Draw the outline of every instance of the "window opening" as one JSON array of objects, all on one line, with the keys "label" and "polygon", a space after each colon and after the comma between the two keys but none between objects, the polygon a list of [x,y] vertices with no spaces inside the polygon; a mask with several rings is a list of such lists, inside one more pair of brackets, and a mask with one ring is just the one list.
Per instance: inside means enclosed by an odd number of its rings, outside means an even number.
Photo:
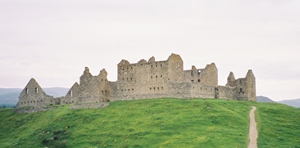
[{"label": "window opening", "polygon": [[244,94],[243,90],[244,89],[240,88],[240,92],[238,92]]}]

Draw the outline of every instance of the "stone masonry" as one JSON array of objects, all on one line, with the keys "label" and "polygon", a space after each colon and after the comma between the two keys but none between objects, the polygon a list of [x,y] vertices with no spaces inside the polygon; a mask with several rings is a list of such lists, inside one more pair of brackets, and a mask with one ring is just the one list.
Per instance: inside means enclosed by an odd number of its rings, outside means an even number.
[{"label": "stone masonry", "polygon": [[83,104],[94,104],[119,100],[151,99],[152,98],[180,98],[184,99],[195,98],[213,98],[220,99],[241,100],[256,101],[256,90],[255,77],[251,69],[249,70],[245,78],[235,79],[234,74],[230,72],[225,86],[218,86],[218,69],[214,63],[208,64],[203,69],[198,69],[194,66],[189,70],[183,70],[183,61],[179,55],[175,54],[171,54],[167,60],[163,61],[156,61],[154,57],[152,57],[147,61],[143,59],[136,63],[129,63],[128,61],[123,59],[117,66],[118,70],[118,76],[115,82],[107,80],[108,73],[103,68],[97,76],[90,74],[88,66],[80,77],[80,83],[75,83],[68,92],[65,97],[59,98],[54,98],[46,94],[34,79],[31,79],[20,95],[17,108],[26,106],[37,107],[43,107],[56,104],[74,104],[78,105]]}]

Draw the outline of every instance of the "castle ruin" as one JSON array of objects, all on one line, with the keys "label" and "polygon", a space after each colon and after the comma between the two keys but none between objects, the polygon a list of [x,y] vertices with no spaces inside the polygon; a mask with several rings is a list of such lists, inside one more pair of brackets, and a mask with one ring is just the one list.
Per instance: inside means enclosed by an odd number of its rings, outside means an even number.
[{"label": "castle ruin", "polygon": [[117,81],[114,82],[107,79],[108,74],[105,69],[102,69],[99,74],[95,76],[90,73],[87,66],[80,78],[80,82],[73,85],[68,92],[65,97],[55,98],[46,94],[34,79],[31,79],[20,95],[17,107],[18,108],[30,106],[31,107],[43,107],[58,104],[95,104],[103,102],[109,102],[119,100],[132,100],[139,99],[162,98],[180,98],[184,99],[193,98],[213,98],[220,99],[241,100],[256,101],[256,90],[255,77],[251,69],[249,70],[245,78],[241,78],[235,79],[234,74],[230,72],[225,86],[218,86],[218,70],[215,64],[213,63],[207,65],[202,69],[198,69],[194,66],[189,70],[183,70],[183,61],[179,55],[175,54],[171,54],[167,60],[163,61],[156,61],[154,57],[152,57],[147,61],[143,59],[136,63],[130,63],[124,59],[117,65],[118,71]]}]

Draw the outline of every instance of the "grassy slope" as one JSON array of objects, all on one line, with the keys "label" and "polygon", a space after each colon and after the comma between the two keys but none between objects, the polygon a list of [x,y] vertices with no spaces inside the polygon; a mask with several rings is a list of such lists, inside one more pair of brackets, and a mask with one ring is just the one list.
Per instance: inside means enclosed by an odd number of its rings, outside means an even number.
[{"label": "grassy slope", "polygon": [[248,141],[248,130],[249,122],[248,115],[252,104],[258,107],[258,117],[260,132],[258,141],[260,147],[289,147],[297,147],[299,144],[300,130],[296,127],[300,124],[299,110],[284,105],[278,104],[255,103],[240,101],[207,100],[199,99],[188,100],[172,99],[152,99],[150,100],[126,101],[112,102],[110,106],[100,109],[68,110],[69,106],[59,107],[56,110],[30,114],[18,114],[14,113],[9,110],[0,110],[0,147],[90,147],[231,147],[247,147]]},{"label": "grassy slope", "polygon": [[258,147],[267,147],[271,148],[274,147],[279,148],[277,147],[288,148],[286,147],[295,148],[300,148],[300,108],[294,108],[286,105],[275,103],[258,103],[254,104],[259,108],[256,113],[256,117],[258,124],[259,134],[258,143]]}]

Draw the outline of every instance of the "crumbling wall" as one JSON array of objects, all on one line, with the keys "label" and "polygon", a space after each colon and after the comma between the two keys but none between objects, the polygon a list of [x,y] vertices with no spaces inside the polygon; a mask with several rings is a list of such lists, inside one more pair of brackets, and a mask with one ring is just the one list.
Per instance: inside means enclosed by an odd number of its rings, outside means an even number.
[{"label": "crumbling wall", "polygon": [[73,85],[67,93],[65,97],[63,98],[61,98],[60,103],[61,104],[76,104],[78,100],[79,96],[79,87],[80,87],[78,83],[77,82],[73,84]]},{"label": "crumbling wall", "polygon": [[229,87],[236,87],[236,80],[233,73],[234,72],[230,72],[229,76],[227,78],[227,82],[226,86]]},{"label": "crumbling wall", "polygon": [[200,75],[201,83],[202,83],[209,86],[216,86],[214,87],[218,86],[218,70],[215,64],[213,63],[206,65],[205,69],[201,71]]},{"label": "crumbling wall", "polygon": [[143,58],[138,62],[132,64],[123,59],[117,66],[118,70],[118,77],[116,82],[107,81],[107,73],[105,69],[100,70],[99,75],[93,76],[90,72],[88,67],[86,67],[80,79],[80,84],[76,83],[73,85],[65,97],[55,98],[46,94],[34,79],[31,79],[20,95],[17,108],[25,107],[36,108],[41,108],[40,111],[49,106],[57,104],[71,104],[93,106],[92,104],[107,102],[118,100],[132,100],[137,99],[160,98],[215,98],[226,99],[247,100],[256,101],[256,95],[255,78],[251,70],[249,70],[245,78],[236,79],[231,71],[228,77],[226,86],[218,86],[218,69],[214,63],[209,64],[203,69],[198,69],[194,66],[192,66],[191,70],[183,70],[183,61],[179,55],[172,53],[166,61],[156,61],[154,56],[147,61]]},{"label": "crumbling wall", "polygon": [[132,99],[143,98],[147,96],[156,96],[160,94],[166,94],[167,88],[168,78],[169,80],[168,71],[168,61],[155,61],[155,57],[152,57],[147,61],[143,59],[136,63],[131,64],[126,60],[122,60],[118,65],[118,80],[117,80],[114,93],[115,93],[114,98],[125,99]]},{"label": "crumbling wall", "polygon": [[184,81],[187,82],[197,83],[201,83],[201,71],[205,70],[203,69],[196,69],[195,65],[194,67],[193,65],[191,70],[185,70],[184,73]]},{"label": "crumbling wall", "polygon": [[79,96],[78,103],[89,103],[93,102],[94,103],[98,102],[100,97],[99,94],[99,80],[98,76],[91,76],[93,75],[89,72],[89,68],[87,67],[85,67],[85,70],[83,74],[80,78]]},{"label": "crumbling wall", "polygon": [[86,67],[84,72],[82,76],[80,78],[80,82],[79,93],[78,102],[76,102],[80,104],[85,103],[92,103],[105,102],[109,102],[111,98],[111,94],[113,93],[113,89],[111,88],[110,83],[107,79],[107,73],[105,69],[102,69],[99,74],[98,76],[91,76],[93,75],[89,72],[89,68]]},{"label": "crumbling wall", "polygon": [[171,82],[182,82],[184,80],[183,65],[183,61],[179,55],[175,54],[171,54],[168,59],[167,61],[168,63],[168,77],[169,75],[168,80]]},{"label": "crumbling wall", "polygon": [[204,84],[198,83],[192,83],[191,92],[191,97],[194,98],[215,98],[215,87],[213,86],[209,86]]},{"label": "crumbling wall", "polygon": [[33,108],[45,107],[49,105],[52,105],[59,104],[59,99],[56,99],[51,96],[47,95],[33,77],[28,83],[24,89],[22,91],[19,97],[19,100],[17,104],[16,108],[25,107],[35,107]]},{"label": "crumbling wall", "polygon": [[248,100],[252,101],[256,101],[256,82],[254,74],[253,74],[252,70],[249,70],[247,73],[246,77],[247,81],[247,85],[246,87],[248,94],[247,93],[248,97]]},{"label": "crumbling wall", "polygon": [[218,98],[221,99],[235,99],[235,90],[236,92],[235,88],[228,87],[224,86],[219,86],[217,87],[218,91]]}]

